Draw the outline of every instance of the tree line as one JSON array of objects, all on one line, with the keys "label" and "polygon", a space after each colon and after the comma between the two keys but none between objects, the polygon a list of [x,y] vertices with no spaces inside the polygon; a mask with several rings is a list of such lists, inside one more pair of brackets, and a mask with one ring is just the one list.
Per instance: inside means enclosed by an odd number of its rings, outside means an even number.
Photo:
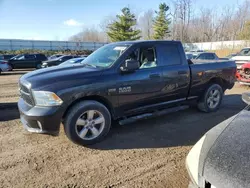
[{"label": "tree line", "polygon": [[157,39],[164,39],[179,40],[186,43],[201,42],[226,41],[229,40],[250,40],[250,0],[246,0],[242,3],[235,6],[225,6],[220,12],[218,8],[195,8],[193,0],[173,0],[172,4],[160,3],[158,10],[151,10],[146,11],[140,16],[134,14],[128,6],[121,9],[121,13],[115,17],[106,18],[99,27],[102,29],[89,28],[82,31],[71,37],[70,40],[77,41],[85,41],[108,42],[144,39],[144,40]]}]

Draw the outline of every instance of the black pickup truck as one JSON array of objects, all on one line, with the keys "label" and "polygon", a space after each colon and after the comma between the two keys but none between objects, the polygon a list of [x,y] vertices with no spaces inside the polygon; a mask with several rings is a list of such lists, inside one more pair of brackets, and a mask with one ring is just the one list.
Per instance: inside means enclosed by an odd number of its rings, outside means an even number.
[{"label": "black pickup truck", "polygon": [[59,132],[60,123],[63,123],[66,135],[69,139],[78,144],[84,145],[93,144],[104,138],[108,133],[111,127],[112,120],[117,120],[122,124],[157,113],[162,110],[172,111],[176,111],[186,105],[195,102],[200,110],[206,112],[212,112],[217,110],[221,103],[224,91],[233,87],[235,79],[236,66],[234,61],[201,61],[187,61],[185,55],[181,42],[175,41],[130,41],[126,42],[111,43],[100,48],[85,59],[82,64],[63,67],[52,67],[45,69],[37,70],[26,74],[21,77],[19,83],[21,96],[18,103],[22,123],[27,130],[31,132],[54,134]]}]

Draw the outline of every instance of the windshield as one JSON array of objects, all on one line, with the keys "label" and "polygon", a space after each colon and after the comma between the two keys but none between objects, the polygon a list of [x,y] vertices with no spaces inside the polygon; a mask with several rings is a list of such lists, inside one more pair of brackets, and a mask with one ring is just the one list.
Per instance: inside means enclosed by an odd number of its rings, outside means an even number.
[{"label": "windshield", "polygon": [[24,56],[22,55],[17,55],[13,57],[10,59],[14,59],[17,60],[22,57]]},{"label": "windshield", "polygon": [[129,46],[129,45],[111,44],[107,45],[106,45],[100,48],[86,58],[81,63],[90,65],[98,67],[105,68],[111,66],[121,55]]},{"label": "windshield", "polygon": [[56,55],[53,55],[48,58],[50,59],[55,59],[62,56],[63,55],[58,55],[60,54]]},{"label": "windshield", "polygon": [[241,56],[250,56],[250,48],[245,48],[247,49],[242,49],[239,53],[238,55]]}]

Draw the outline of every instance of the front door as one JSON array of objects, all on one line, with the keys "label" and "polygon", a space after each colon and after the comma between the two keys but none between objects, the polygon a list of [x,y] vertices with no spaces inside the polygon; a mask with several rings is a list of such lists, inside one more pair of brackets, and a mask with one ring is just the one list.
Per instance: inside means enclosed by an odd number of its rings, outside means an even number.
[{"label": "front door", "polygon": [[23,55],[18,58],[19,59],[13,60],[14,67],[17,68],[33,68],[34,66],[34,62],[35,56],[33,55],[29,55],[30,54],[26,55]]},{"label": "front door", "polygon": [[131,113],[134,109],[142,108],[148,105],[160,102],[161,98],[162,92],[164,85],[162,78],[162,72],[158,65],[156,54],[156,48],[153,46],[145,46],[138,48],[131,53],[126,59],[134,59],[138,60],[140,64],[140,68],[134,72],[130,73],[120,74],[117,85],[118,98],[120,109],[123,113]]},{"label": "front door", "polygon": [[27,54],[26,56],[25,54],[25,58],[23,63],[23,67],[26,68],[35,68],[36,67],[35,63],[36,65],[36,59],[35,55],[31,54]]}]

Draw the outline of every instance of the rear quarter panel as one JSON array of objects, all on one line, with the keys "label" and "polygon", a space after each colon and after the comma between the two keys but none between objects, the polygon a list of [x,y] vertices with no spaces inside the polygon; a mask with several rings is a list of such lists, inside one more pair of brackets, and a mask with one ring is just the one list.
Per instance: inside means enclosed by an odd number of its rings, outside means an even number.
[{"label": "rear quarter panel", "polygon": [[236,65],[234,61],[210,61],[212,62],[206,61],[195,61],[194,64],[190,65],[192,77],[190,92],[190,96],[200,96],[210,84],[212,79],[218,79],[218,78],[223,80],[223,85],[221,86],[226,89],[230,89],[232,88],[229,88],[233,86],[235,81]]}]

